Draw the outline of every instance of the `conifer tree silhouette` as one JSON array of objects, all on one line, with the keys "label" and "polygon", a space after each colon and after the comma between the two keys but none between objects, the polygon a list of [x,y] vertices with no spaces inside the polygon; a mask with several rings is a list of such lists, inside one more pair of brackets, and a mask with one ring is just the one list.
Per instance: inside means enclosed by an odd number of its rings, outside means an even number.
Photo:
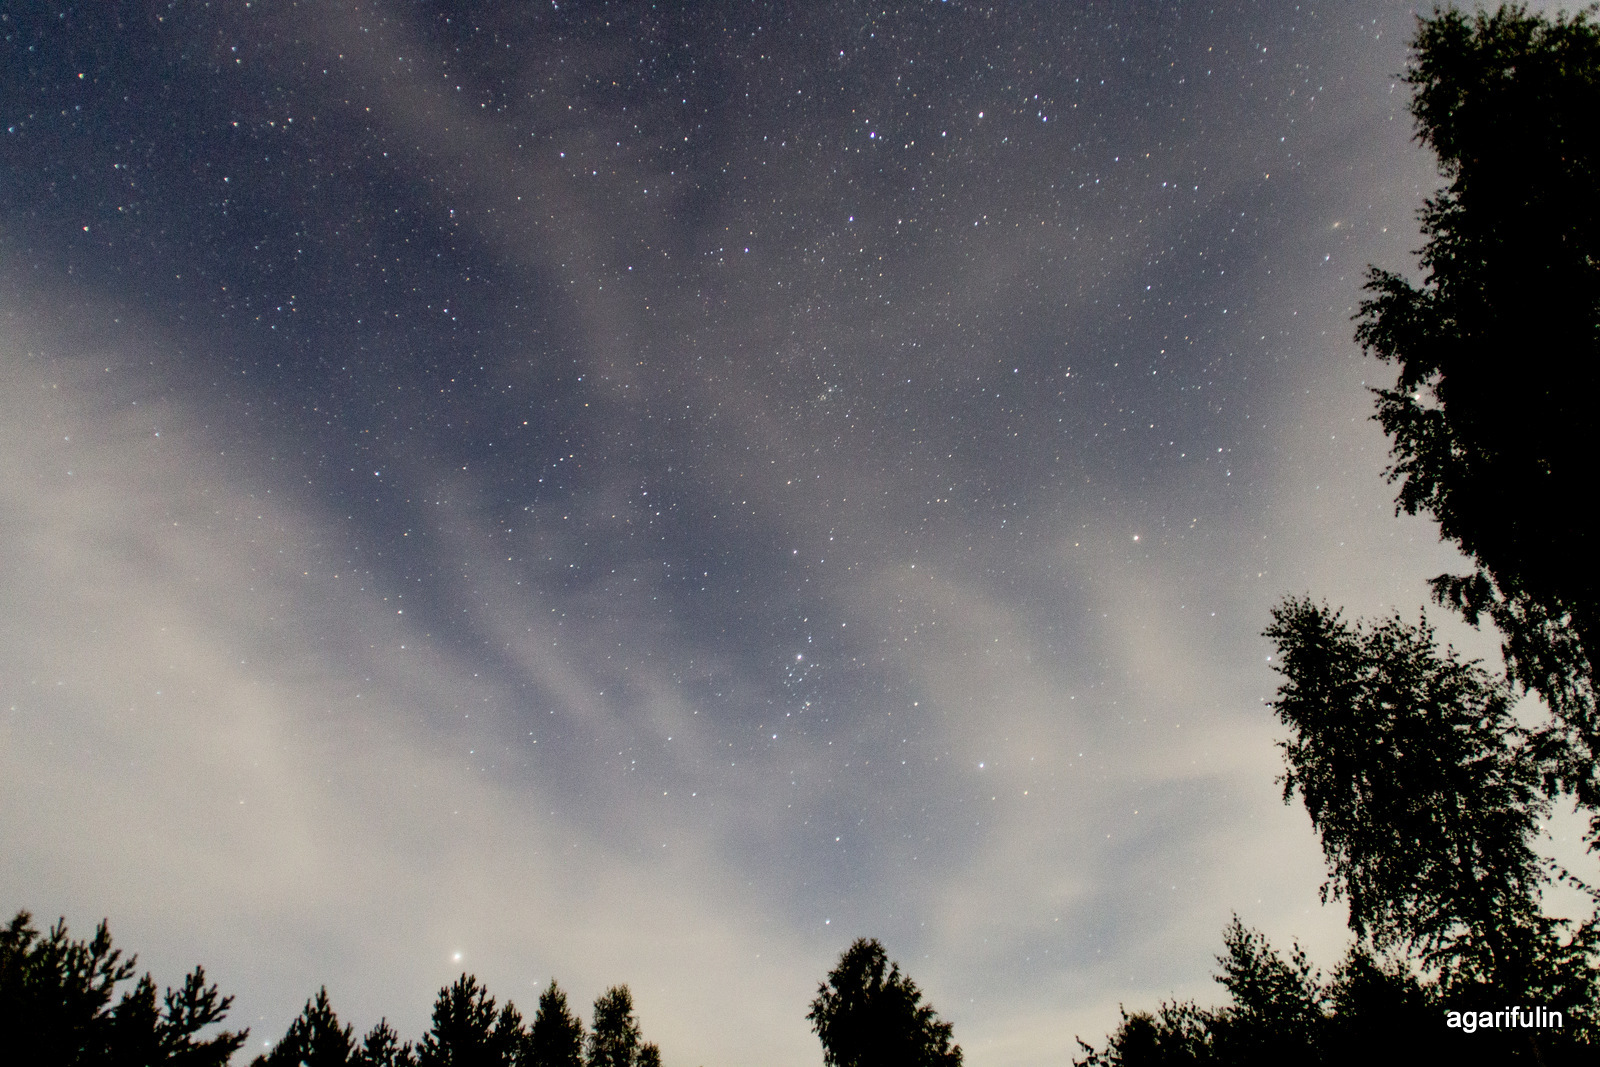
[{"label": "conifer tree silhouette", "polygon": [[401,1042],[397,1033],[385,1018],[380,1020],[365,1036],[360,1047],[353,1054],[351,1060],[352,1067],[416,1067],[417,1060],[411,1042]]},{"label": "conifer tree silhouette", "polygon": [[528,1035],[524,1064],[528,1067],[583,1067],[584,1029],[581,1019],[569,1010],[567,997],[552,977],[548,987],[541,993],[536,1014]]},{"label": "conifer tree silhouette", "polygon": [[200,1032],[224,1019],[233,1000],[206,983],[203,968],[197,966],[178,989],[167,988],[158,1006],[155,981],[146,973],[111,1006],[116,987],[136,974],[136,959],[113,947],[106,923],[100,923],[90,941],[72,940],[62,919],[41,936],[24,909],[0,933],[0,1031],[7,1035],[6,1055],[18,1064],[48,1064],[54,1067],[146,1067],[169,1064],[191,1067],[223,1067],[246,1039],[248,1031],[220,1031],[202,1040]]},{"label": "conifer tree silhouette", "polygon": [[301,1014],[292,1021],[285,1034],[268,1054],[256,1058],[251,1067],[347,1067],[355,1049],[352,1027],[341,1024],[329,1001],[326,987],[322,987],[313,1000],[308,1000]]},{"label": "conifer tree silhouette", "polygon": [[509,1001],[496,1013],[496,1002],[474,976],[462,974],[454,983],[440,990],[433,1009],[431,1030],[422,1038],[416,1050],[419,1067],[511,1067],[526,1038],[521,1016]]}]

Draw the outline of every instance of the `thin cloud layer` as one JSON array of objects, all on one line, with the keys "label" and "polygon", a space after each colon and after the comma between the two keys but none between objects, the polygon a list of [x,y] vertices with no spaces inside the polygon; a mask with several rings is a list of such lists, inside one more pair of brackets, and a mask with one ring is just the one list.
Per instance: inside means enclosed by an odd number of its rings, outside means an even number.
[{"label": "thin cloud layer", "polygon": [[[1412,16],[1380,5],[1328,15],[946,4],[868,15],[839,4],[781,20],[730,5],[713,18],[602,10],[192,12],[152,22],[14,28],[39,58],[5,75],[33,110],[7,116],[0,334],[0,520],[13,561],[1,574],[0,899],[86,930],[100,918],[166,982],[203,961],[261,1048],[322,983],[345,1019],[421,1033],[435,990],[466,969],[527,1010],[553,974],[579,1004],[624,981],[669,1062],[815,1062],[805,1003],[852,937],[880,936],[928,994],[975,1065],[1031,1063],[1112,1028],[1118,1006],[1213,995],[1209,975],[1229,913],[1330,963],[1344,946],[1343,912],[1316,903],[1323,863],[1303,811],[1281,804],[1265,620],[1280,595],[1309,591],[1360,612],[1417,610],[1448,556],[1427,524],[1395,519],[1364,385],[1383,376],[1348,337],[1364,264],[1408,265],[1416,205],[1434,182],[1394,86]],[[1484,636],[1447,630],[1476,655],[1495,652]]]}]

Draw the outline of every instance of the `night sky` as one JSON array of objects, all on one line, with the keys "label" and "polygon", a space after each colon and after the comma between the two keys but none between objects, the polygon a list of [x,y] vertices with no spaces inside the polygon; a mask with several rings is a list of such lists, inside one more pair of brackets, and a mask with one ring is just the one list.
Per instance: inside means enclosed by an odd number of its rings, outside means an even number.
[{"label": "night sky", "polygon": [[[260,1051],[321,984],[358,1031],[384,1015],[415,1039],[439,987],[467,969],[528,1012],[552,975],[580,1007],[624,981],[668,1065],[817,1064],[822,1053],[803,1016],[817,983],[855,936],[878,936],[924,989],[975,1067],[1061,1062],[1132,1010],[1175,996],[1220,999],[1210,977],[1230,913],[1331,967],[1344,946],[1343,908],[1320,906],[1321,852],[1301,807],[1281,803],[1267,611],[1290,592],[1414,618],[1453,556],[1426,521],[1396,518],[1366,386],[1393,379],[1350,339],[1366,263],[1415,273],[1416,209],[1441,180],[1413,135],[1402,71],[1417,9],[1401,3],[342,3],[204,2],[0,7],[0,905],[88,933],[99,919],[166,984],[203,962]],[[1493,641],[1446,624],[1445,634],[1478,655]]]}]

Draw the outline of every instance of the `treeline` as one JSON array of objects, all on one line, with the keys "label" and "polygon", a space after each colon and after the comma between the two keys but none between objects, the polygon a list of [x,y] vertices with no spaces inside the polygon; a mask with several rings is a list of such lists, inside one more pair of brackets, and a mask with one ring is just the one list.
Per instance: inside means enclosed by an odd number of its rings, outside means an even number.
[{"label": "treeline", "polygon": [[[114,947],[104,921],[88,941],[70,938],[63,919],[42,934],[22,910],[0,934],[0,1032],[7,1034],[6,1063],[60,1067],[224,1067],[245,1043],[249,1032],[217,1029],[232,1004],[197,966],[180,987],[167,989],[159,1000],[149,973],[133,981],[137,961]],[[628,986],[612,986],[596,1000],[587,1030],[554,978],[541,994],[531,1022],[509,1001],[501,1005],[473,975],[464,974],[437,993],[429,1030],[417,1042],[405,1041],[384,1018],[360,1038],[335,1013],[325,987],[309,1000],[271,1050],[254,1058],[250,1067],[662,1067],[660,1048],[644,1040]],[[942,1021],[876,939],[859,939],[846,950],[819,988],[806,1016],[820,1040],[826,1067],[962,1067],[962,1050],[951,1042],[952,1024]]]},{"label": "treeline", "polygon": [[0,934],[0,1032],[5,1033],[7,1062],[68,1067],[144,1067],[156,1064],[182,1064],[197,1067],[221,1067],[243,1045],[248,1032],[219,1031],[203,1038],[200,1033],[224,1019],[233,998],[219,996],[216,986],[207,984],[203,968],[197,966],[180,987],[167,989],[159,1001],[151,975],[142,975],[112,1003],[118,987],[136,975],[135,961],[114,947],[104,921],[89,941],[71,939],[62,920],[41,936],[27,911],[20,911]]},{"label": "treeline", "polygon": [[[223,1067],[244,1044],[249,1031],[207,1030],[222,1022],[234,998],[221,996],[198,966],[177,989],[168,988],[157,1003],[156,985],[148,973],[125,987],[136,971],[136,960],[114,947],[104,921],[89,940],[71,939],[62,920],[41,935],[24,910],[0,934],[0,1029],[10,1035],[16,1063],[56,1067]],[[553,978],[541,995],[530,1024],[509,1000],[502,1006],[473,975],[464,974],[437,993],[430,1028],[417,1042],[404,1041],[385,1018],[358,1040],[352,1026],[340,1022],[324,987],[310,1000],[270,1051],[253,1059],[250,1067],[661,1067],[658,1046],[644,1041],[628,986],[610,987],[595,1002],[589,1028],[569,1008],[567,998]]]},{"label": "treeline", "polygon": [[431,1026],[417,1043],[403,1042],[386,1020],[381,1020],[357,1043],[352,1026],[341,1024],[323,988],[305,1007],[271,1051],[253,1060],[252,1067],[501,1067],[661,1067],[660,1049],[653,1043],[644,1042],[628,986],[612,986],[596,1000],[587,1034],[582,1020],[569,1009],[567,997],[553,978],[540,996],[536,1013],[529,1024],[510,1001],[500,1006],[474,976],[465,974],[439,992],[433,1008]]},{"label": "treeline", "polygon": [[[1539,854],[1534,845],[1560,791],[1561,770],[1574,756],[1547,730],[1527,726],[1512,712],[1518,693],[1511,683],[1437,645],[1430,627],[1395,618],[1351,623],[1326,606],[1293,597],[1279,604],[1266,635],[1274,641],[1283,682],[1273,707],[1291,734],[1284,747],[1284,799],[1301,798],[1322,841],[1330,872],[1322,897],[1346,902],[1355,942],[1330,976],[1319,973],[1296,944],[1287,957],[1235,920],[1225,935],[1219,980],[1232,999],[1226,1006],[1207,1009],[1188,1001],[1128,1014],[1103,1048],[1081,1044],[1080,1067],[1303,1064],[1458,1062],[1593,1064],[1600,1041],[1600,924],[1591,887]],[[1562,883],[1588,897],[1589,914],[1572,919],[1545,914],[1544,891]]]},{"label": "treeline", "polygon": [[[1453,1062],[1554,1064],[1600,1063],[1600,890],[1538,851],[1545,820],[1562,807],[1588,816],[1588,852],[1600,851],[1600,575],[1593,562],[1600,534],[1580,502],[1595,499],[1600,452],[1591,409],[1600,377],[1600,92],[1600,30],[1589,11],[1552,19],[1508,5],[1491,14],[1438,9],[1420,21],[1408,74],[1418,141],[1434,151],[1447,184],[1421,210],[1423,284],[1371,267],[1355,337],[1368,353],[1400,370],[1394,387],[1375,390],[1376,419],[1389,437],[1398,511],[1429,516],[1470,562],[1470,571],[1433,579],[1436,604],[1501,634],[1503,673],[1440,648],[1426,620],[1352,620],[1307,596],[1282,600],[1267,631],[1283,681],[1272,707],[1286,728],[1284,800],[1304,802],[1329,867],[1322,898],[1346,903],[1354,945],[1330,977],[1316,972],[1297,945],[1286,958],[1235,920],[1218,961],[1230,1004],[1210,1009],[1179,1002],[1128,1014],[1101,1049],[1083,1045],[1082,1067]],[[1558,887],[1583,903],[1574,916],[1552,915],[1546,905]],[[1518,703],[1532,693],[1543,708]]]}]

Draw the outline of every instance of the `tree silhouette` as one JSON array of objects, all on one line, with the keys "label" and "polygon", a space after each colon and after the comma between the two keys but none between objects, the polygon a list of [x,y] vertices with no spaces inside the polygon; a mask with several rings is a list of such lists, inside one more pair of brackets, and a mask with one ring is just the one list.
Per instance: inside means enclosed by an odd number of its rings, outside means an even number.
[{"label": "tree silhouette", "polygon": [[1600,747],[1594,685],[1600,658],[1600,572],[1585,563],[1600,547],[1596,526],[1582,517],[1581,501],[1592,496],[1599,451],[1588,408],[1600,379],[1600,156],[1592,126],[1600,105],[1600,30],[1585,14],[1553,20],[1504,5],[1494,15],[1444,11],[1421,21],[1407,80],[1420,141],[1435,152],[1448,183],[1422,210],[1424,284],[1417,288],[1398,275],[1371,267],[1356,337],[1371,354],[1400,368],[1395,387],[1377,391],[1377,418],[1393,442],[1390,480],[1400,482],[1398,508],[1428,515],[1476,564],[1471,574],[1435,578],[1435,595],[1475,624],[1486,614],[1505,636],[1506,661],[1518,683],[1537,690],[1555,713],[1573,747],[1563,777],[1592,811],[1600,801],[1595,759]]},{"label": "tree silhouette", "polygon": [[[233,999],[220,997],[198,966],[178,989],[167,989],[158,1003],[155,982],[145,974],[112,1005],[117,986],[135,975],[135,959],[114,948],[104,921],[90,941],[72,941],[62,920],[41,937],[27,911],[20,911],[0,933],[0,1029],[9,1039],[0,1063],[70,1067],[225,1067],[249,1033],[222,1031],[200,1040],[199,1033],[223,1019]],[[416,1046],[402,1040],[387,1020],[380,1020],[357,1045],[352,1027],[340,1021],[323,986],[267,1053],[254,1057],[250,1067],[662,1067],[659,1046],[643,1042],[628,986],[611,987],[595,1001],[593,1027],[586,1044],[583,1025],[554,978],[542,993],[533,1025],[527,1028],[512,1002],[500,1007],[473,975],[463,974],[436,996],[430,1029]]]},{"label": "tree silhouette", "polygon": [[415,1067],[416,1061],[411,1045],[400,1042],[397,1034],[386,1020],[380,1020],[357,1047],[351,1026],[341,1025],[323,986],[290,1025],[284,1036],[267,1054],[256,1057],[250,1067]]},{"label": "tree silhouette", "polygon": [[151,1067],[158,1064],[180,1064],[190,1067],[223,1067],[249,1033],[221,1031],[201,1040],[198,1033],[223,1019],[232,1001],[206,983],[203,968],[196,967],[178,989],[167,988],[158,1007],[155,983],[147,973],[112,1006],[116,986],[135,975],[136,957],[123,960],[121,951],[113,947],[106,923],[101,923],[90,941],[71,940],[61,919],[41,938],[27,911],[20,911],[0,933],[0,1032],[7,1034],[7,1053],[16,1063],[60,1065],[64,1067]]},{"label": "tree silhouette", "polygon": [[1230,1004],[1214,1009],[1201,1008],[1192,1002],[1168,1002],[1154,1012],[1123,1013],[1120,1026],[1098,1050],[1080,1040],[1079,1067],[1278,1067],[1282,1065],[1409,1064],[1431,1062],[1488,1062],[1474,1057],[1485,1052],[1515,1061],[1515,1046],[1494,1036],[1478,1035],[1464,1043],[1441,1028],[1441,1014],[1436,1000],[1401,961],[1379,962],[1361,946],[1354,946],[1331,978],[1323,979],[1296,944],[1287,959],[1271,947],[1263,935],[1245,928],[1235,916],[1225,935],[1217,980],[1230,992]]},{"label": "tree silhouette", "polygon": [[1289,598],[1273,610],[1273,624],[1264,633],[1276,642],[1278,669],[1285,679],[1272,706],[1292,734],[1285,751],[1284,800],[1300,794],[1322,843],[1331,874],[1322,895],[1347,900],[1351,928],[1380,948],[1415,950],[1426,965],[1469,980],[1525,981],[1525,950],[1517,944],[1537,924],[1540,891],[1547,878],[1532,843],[1550,803],[1541,791],[1541,768],[1534,745],[1510,712],[1515,696],[1504,682],[1436,645],[1425,621],[1410,627],[1397,618],[1353,625],[1324,605]]},{"label": "tree silhouette", "polygon": [[364,1038],[360,1048],[353,1053],[350,1063],[356,1067],[417,1067],[416,1055],[410,1042],[401,1042],[396,1031],[388,1024],[386,1019],[381,1019]]},{"label": "tree silhouette", "polygon": [[584,1032],[582,1021],[570,1011],[566,995],[552,978],[549,985],[540,996],[536,1015],[530,1030],[521,1067],[582,1067],[583,1058]]},{"label": "tree silhouette", "polygon": [[1507,683],[1437,645],[1425,621],[1411,627],[1398,618],[1351,624],[1325,606],[1290,598],[1276,608],[1266,635],[1276,642],[1283,681],[1273,708],[1292,733],[1285,749],[1284,798],[1300,794],[1322,843],[1330,874],[1322,895],[1347,901],[1350,926],[1364,946],[1407,953],[1431,975],[1439,993],[1458,1009],[1484,1009],[1514,1001],[1562,1005],[1574,1014],[1562,1039],[1595,1037],[1594,1006],[1600,986],[1594,964],[1600,921],[1593,913],[1577,924],[1544,915],[1540,897],[1553,878],[1533,846],[1550,803],[1546,780],[1552,772],[1549,738],[1521,726],[1511,712],[1515,695]]},{"label": "tree silhouette", "polygon": [[[1084,1045],[1085,1064],[1344,1063],[1378,1054],[1383,1062],[1593,1062],[1600,922],[1593,915],[1575,924],[1545,916],[1540,895],[1556,877],[1587,888],[1535,854],[1534,838],[1555,797],[1572,795],[1590,812],[1590,847],[1600,848],[1600,724],[1595,696],[1600,650],[1600,576],[1587,561],[1600,542],[1582,512],[1600,455],[1587,412],[1600,372],[1600,210],[1594,116],[1600,109],[1600,32],[1588,14],[1552,20],[1504,5],[1494,15],[1439,11],[1420,21],[1407,81],[1419,140],[1435,152],[1448,183],[1422,210],[1422,286],[1371,267],[1355,337],[1370,354],[1399,366],[1397,385],[1377,392],[1377,419],[1393,442],[1388,479],[1399,483],[1398,510],[1429,516],[1473,561],[1472,573],[1435,578],[1434,596],[1476,626],[1485,615],[1503,633],[1507,681],[1436,647],[1431,629],[1395,618],[1355,625],[1309,600],[1286,599],[1272,614],[1283,682],[1273,708],[1288,727],[1284,800],[1300,795],[1321,839],[1330,874],[1323,893],[1346,901],[1356,943],[1330,984],[1297,955],[1286,961],[1234,921],[1220,977],[1233,1003],[1213,1011],[1182,1003],[1128,1015],[1102,1051]],[[1568,1012],[1561,1031],[1501,1030],[1467,1036],[1440,1026],[1441,1009],[1502,1010],[1511,1003],[1555,1005]],[[1539,692],[1552,715],[1530,726],[1514,716],[1515,687]]]},{"label": "tree silhouette", "polygon": [[1233,998],[1232,1010],[1222,1016],[1218,1043],[1227,1060],[1281,1064],[1303,1059],[1306,1052],[1316,1047],[1326,1016],[1327,994],[1301,946],[1294,945],[1287,959],[1275,952],[1261,933],[1245,929],[1236,914],[1224,937],[1225,953],[1219,960],[1223,968],[1219,980]]},{"label": "tree silhouette", "polygon": [[641,1048],[639,1023],[633,1009],[631,993],[625,984],[610,988],[597,999],[594,1005],[592,1026],[588,1036],[586,1064],[590,1067],[637,1067]]},{"label": "tree silhouette", "polygon": [[[1323,996],[1329,1012],[1318,1039],[1326,1063],[1336,1065],[1369,1061],[1409,1064],[1424,1063],[1450,1050],[1451,1036],[1447,1030],[1442,1040],[1439,1025],[1442,1008],[1435,988],[1425,987],[1404,959],[1375,957],[1368,949],[1352,945]],[[1471,1052],[1482,1054],[1497,1042],[1489,1039],[1458,1047],[1457,1062],[1469,1062]]]},{"label": "tree silhouette", "polygon": [[453,984],[440,990],[433,1009],[431,1029],[422,1039],[416,1050],[419,1067],[511,1067],[525,1039],[521,1016],[509,1001],[497,1014],[495,1001],[473,975],[462,974]]},{"label": "tree silhouette", "polygon": [[322,987],[314,999],[307,1002],[301,1014],[293,1020],[285,1034],[268,1054],[256,1057],[251,1067],[347,1067],[355,1049],[352,1027],[342,1026],[328,999],[326,987]]},{"label": "tree silhouette", "polygon": [[857,939],[842,955],[838,964],[819,988],[807,1016],[822,1043],[826,1067],[959,1067],[962,1061],[961,1049],[951,1044],[952,1023],[940,1021],[931,1006],[921,1003],[921,994],[914,982],[900,971],[898,963],[889,963],[883,945],[875,939]]},{"label": "tree silhouette", "polygon": [[[1593,917],[1574,926],[1541,913],[1541,893],[1552,877],[1531,846],[1550,801],[1544,786],[1551,761],[1537,733],[1519,725],[1511,710],[1515,695],[1506,682],[1438,647],[1426,622],[1348,622],[1326,606],[1290,597],[1276,608],[1268,631],[1284,681],[1272,706],[1291,732],[1285,752],[1284,800],[1300,795],[1321,839],[1330,874],[1323,897],[1345,899],[1357,941],[1332,980],[1324,982],[1297,948],[1286,960],[1236,920],[1227,933],[1219,980],[1232,996],[1229,1006],[1209,1011],[1189,1003],[1165,1004],[1156,1012],[1127,1014],[1103,1051],[1084,1045],[1084,1065],[1344,1063],[1380,1048],[1387,1062],[1418,1062],[1441,1056],[1444,1049],[1503,1062],[1579,1063],[1591,1055],[1597,1027],[1591,1010],[1600,991],[1594,964],[1598,925]],[[1555,1005],[1567,1013],[1561,1032],[1511,1031],[1467,1036],[1441,1028],[1443,1010],[1503,1010],[1507,1003]]]}]

